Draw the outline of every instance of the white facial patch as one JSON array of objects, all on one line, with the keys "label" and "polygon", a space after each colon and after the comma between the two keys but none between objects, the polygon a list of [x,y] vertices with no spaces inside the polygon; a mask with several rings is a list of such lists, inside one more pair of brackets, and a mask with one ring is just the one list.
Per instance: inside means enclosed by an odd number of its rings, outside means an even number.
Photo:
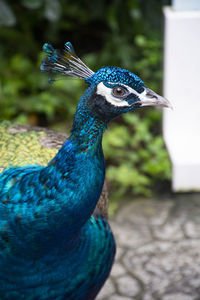
[{"label": "white facial patch", "polygon": [[[125,87],[128,91],[130,94],[134,94],[140,99],[132,104],[132,105],[136,104],[140,104],[140,107],[149,106],[163,106],[172,108],[172,107],[169,101],[160,96],[151,90],[145,87],[144,86],[144,90],[142,93],[138,93],[137,91],[130,87],[126,85],[119,83],[119,85]],[[129,107],[131,106],[127,101],[118,99],[118,98],[112,95],[112,87],[110,88],[104,85],[101,81],[97,86],[97,94],[104,96],[107,101],[113,105],[117,107],[125,107],[125,106]],[[117,83],[108,82],[112,85],[117,85]]]},{"label": "white facial patch", "polygon": [[[112,88],[110,88],[104,85],[103,82],[100,82],[97,86],[97,94],[98,94],[105,97],[106,100],[113,105],[119,107],[128,106],[132,106],[130,105],[129,105],[127,101],[118,99],[118,98],[113,96],[112,93]],[[122,86],[125,86],[127,89],[130,88],[124,85]]]},{"label": "white facial patch", "polygon": [[[118,99],[118,98],[113,96],[112,93],[112,88],[110,88],[104,85],[103,82],[100,82],[97,86],[97,94],[104,96],[108,102],[110,102],[112,105],[120,107],[127,106],[131,106],[127,101]],[[129,92],[130,93],[134,94],[141,100],[137,102],[135,102],[135,104],[138,103],[143,100],[146,99],[146,93],[147,93],[145,89],[144,90],[142,93],[138,93],[137,91],[130,87],[121,83],[119,83],[119,85],[125,87]],[[110,84],[117,85],[117,83],[107,82]]]}]

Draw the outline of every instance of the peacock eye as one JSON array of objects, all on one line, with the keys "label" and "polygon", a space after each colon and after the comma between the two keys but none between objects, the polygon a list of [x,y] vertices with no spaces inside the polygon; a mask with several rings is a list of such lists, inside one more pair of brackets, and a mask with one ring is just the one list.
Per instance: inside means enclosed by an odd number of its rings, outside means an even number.
[{"label": "peacock eye", "polygon": [[127,93],[128,92],[126,88],[121,86],[116,86],[114,87],[113,87],[112,91],[112,95],[115,97],[119,98],[123,98]]}]

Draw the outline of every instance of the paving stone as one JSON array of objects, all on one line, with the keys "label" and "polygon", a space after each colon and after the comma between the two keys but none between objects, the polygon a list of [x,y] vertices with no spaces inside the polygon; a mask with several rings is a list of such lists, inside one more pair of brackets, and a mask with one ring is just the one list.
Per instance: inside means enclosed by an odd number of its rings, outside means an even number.
[{"label": "paving stone", "polygon": [[145,200],[132,201],[122,207],[119,211],[115,219],[118,222],[127,222],[127,221],[134,224],[143,225],[145,224],[150,225],[161,225],[165,223],[169,215],[170,211],[170,209],[174,206],[174,202],[170,200],[160,201],[159,201],[152,199],[143,199]]},{"label": "paving stone", "polygon": [[[115,261],[119,261],[123,255],[124,253],[124,249],[119,246],[121,245],[117,244],[116,253],[115,257]],[[115,229],[115,226],[114,227]]]},{"label": "paving stone", "polygon": [[[120,296],[116,294],[112,296],[108,299],[111,300],[135,300],[132,298],[128,297]],[[108,300],[107,298],[106,300]]]},{"label": "paving stone", "polygon": [[184,233],[182,232],[181,225],[177,220],[176,222],[174,222],[168,223],[162,226],[157,227],[159,226],[153,228],[153,233],[155,237],[155,238],[163,240],[174,241],[180,240],[184,238]]},{"label": "paving stone", "polygon": [[[155,299],[148,291],[146,295],[145,293],[141,299],[138,300],[155,300]],[[175,299],[174,298],[174,300],[175,300]]]},{"label": "paving stone", "polygon": [[190,193],[192,194],[180,194],[175,197],[175,202],[174,200],[175,205],[172,210],[171,213],[175,219],[179,220],[180,223],[184,224],[188,222],[188,221],[193,222],[196,224],[198,224],[200,220],[199,218],[200,214],[200,193],[196,194],[194,193]]},{"label": "paving stone", "polygon": [[123,248],[123,247],[127,247],[133,249],[145,244],[151,241],[151,235],[150,231],[147,226],[135,226],[133,227],[127,224],[124,225],[120,223],[115,223],[115,224],[112,228],[118,245]]},{"label": "paving stone", "polygon": [[200,267],[199,269],[200,261],[200,241],[183,240],[177,243],[168,243],[156,241],[150,245],[144,246],[134,251],[130,250],[124,258],[123,263],[127,270],[143,282],[145,291],[149,290],[149,293],[155,294],[159,299],[163,294],[179,290],[185,293],[192,293],[196,296],[197,292],[194,288],[198,283],[198,278],[200,278]]},{"label": "paving stone", "polygon": [[157,253],[169,253],[171,249],[171,243],[167,242],[161,242],[157,241],[150,244],[141,247],[137,250],[131,250],[127,251],[127,252],[123,259],[123,264],[128,271],[132,274],[137,276],[146,284],[148,284],[151,280],[152,274],[147,272],[145,268],[146,265],[155,257],[157,257]]},{"label": "paving stone", "polygon": [[122,275],[126,274],[127,271],[125,269],[121,264],[116,262],[113,267],[111,272],[111,276],[114,277],[118,277]]},{"label": "paving stone", "polygon": [[113,284],[111,280],[109,279],[108,279],[100,292],[97,298],[95,299],[97,300],[110,299],[110,297],[115,291],[114,285]]},{"label": "paving stone", "polygon": [[200,287],[200,277],[194,278],[194,276],[191,276],[191,278],[189,282],[192,287],[194,287],[194,291],[196,289],[199,289]]},{"label": "paving stone", "polygon": [[116,283],[118,287],[119,292],[123,295],[129,297],[133,297],[137,295],[139,293],[140,289],[138,282],[133,278],[127,275],[124,275],[123,277],[117,278]]},{"label": "paving stone", "polygon": [[103,289],[97,300],[196,300],[200,300],[200,212],[200,195],[196,196],[184,195],[184,202],[181,195],[176,202],[170,201],[158,201],[150,200],[138,201],[130,203],[121,209],[118,213],[116,219],[111,222],[117,245],[117,254],[115,264],[111,273],[111,278]]},{"label": "paving stone", "polygon": [[181,293],[175,293],[177,294],[172,294],[166,295],[161,299],[164,300],[192,300],[195,298],[190,295],[186,295]]},{"label": "paving stone", "polygon": [[195,239],[200,238],[200,224],[194,223],[190,221],[186,223],[184,227],[185,232],[186,236],[190,237],[188,238],[193,238]]}]

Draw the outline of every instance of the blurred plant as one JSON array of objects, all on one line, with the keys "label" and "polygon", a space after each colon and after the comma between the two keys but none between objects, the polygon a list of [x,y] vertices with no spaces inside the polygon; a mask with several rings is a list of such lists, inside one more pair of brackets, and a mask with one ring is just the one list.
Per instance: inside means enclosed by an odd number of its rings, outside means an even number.
[{"label": "blurred plant", "polygon": [[163,181],[170,180],[171,176],[171,168],[167,152],[166,152],[161,134],[155,136],[155,132],[160,123],[161,115],[158,110],[149,110],[142,115],[132,113],[124,115],[122,118],[120,126],[117,124],[112,124],[105,134],[103,143],[105,156],[108,162],[107,177],[112,186],[113,198],[120,198],[129,194],[150,196],[153,188]]},{"label": "blurred plant", "polygon": [[64,121],[71,120],[71,118],[78,100],[83,90],[83,84],[80,80],[69,79],[67,85],[65,81],[57,81],[52,88],[48,83],[47,77],[38,71],[39,66],[34,66],[30,60],[16,53],[11,59],[7,66],[4,62],[0,62],[0,73],[2,80],[1,84],[0,119],[14,120],[23,123],[30,123],[33,125],[37,125],[41,123],[41,121],[45,124],[59,122],[63,123]]},{"label": "blurred plant", "polygon": [[[83,59],[94,71],[104,65],[115,65],[129,69],[140,76],[151,89],[161,93],[162,71],[162,3],[167,3],[167,0],[161,2],[156,0],[117,0],[111,1],[67,0],[26,0],[10,1],[0,0],[0,119],[14,120],[19,122],[51,127],[62,130],[68,130],[78,100],[83,91],[84,85],[80,80],[70,79],[56,82],[53,86],[49,86],[47,78],[39,69],[41,58],[40,52],[43,43],[47,41],[61,48],[68,39],[73,43],[78,53]],[[156,186],[170,179],[170,165],[160,132],[161,113],[157,111],[138,110],[136,114],[128,114],[118,120],[109,127],[104,139],[104,146],[107,163],[107,176],[111,185],[113,186],[114,198],[119,198],[125,195],[141,194],[150,195],[150,186]]]}]

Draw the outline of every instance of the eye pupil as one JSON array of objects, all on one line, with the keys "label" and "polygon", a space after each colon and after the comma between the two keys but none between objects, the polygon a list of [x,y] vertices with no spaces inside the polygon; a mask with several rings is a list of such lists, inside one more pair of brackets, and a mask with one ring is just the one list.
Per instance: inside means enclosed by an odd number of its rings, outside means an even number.
[{"label": "eye pupil", "polygon": [[119,98],[124,96],[127,92],[126,88],[119,86],[115,86],[112,90],[112,92],[113,96],[118,97],[119,97]]},{"label": "eye pupil", "polygon": [[121,88],[117,88],[116,91],[119,95],[120,94],[122,93],[122,89]]}]

